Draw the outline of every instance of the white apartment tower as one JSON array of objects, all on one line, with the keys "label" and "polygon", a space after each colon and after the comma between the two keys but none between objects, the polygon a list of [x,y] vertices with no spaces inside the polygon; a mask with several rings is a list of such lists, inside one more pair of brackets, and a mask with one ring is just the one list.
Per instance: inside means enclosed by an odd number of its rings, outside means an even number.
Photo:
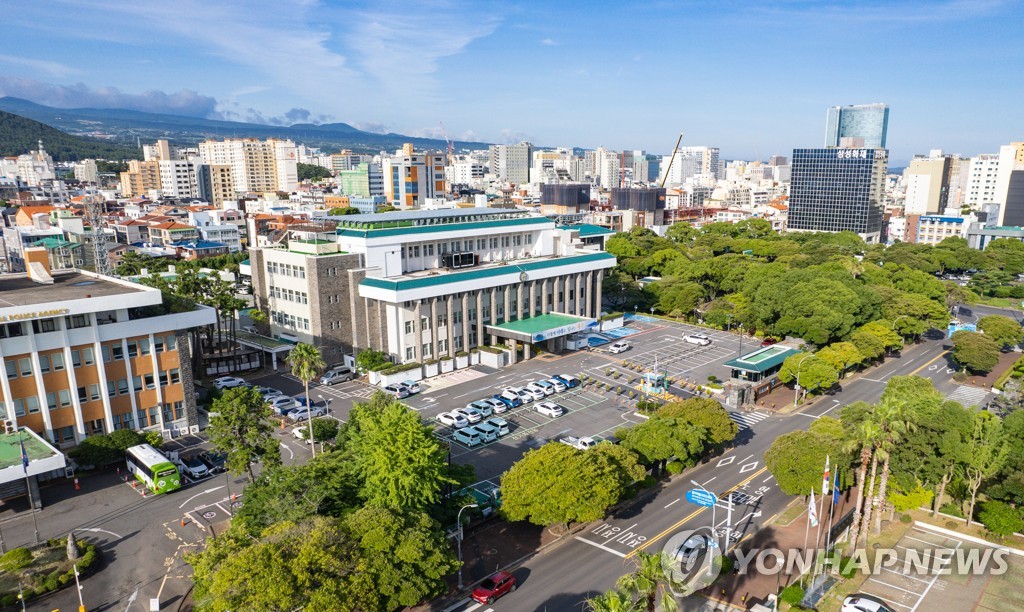
[{"label": "white apartment tower", "polygon": [[255,139],[229,139],[222,141],[205,141],[199,144],[200,154],[207,165],[230,165],[235,193],[260,193],[277,191],[288,192],[294,191],[298,188],[297,157],[295,143],[289,140],[270,139],[263,141]]},{"label": "white apartment tower", "polygon": [[513,145],[491,145],[489,149],[490,155],[490,171],[498,180],[518,185],[530,183],[530,166],[533,156],[533,144],[525,142]]}]

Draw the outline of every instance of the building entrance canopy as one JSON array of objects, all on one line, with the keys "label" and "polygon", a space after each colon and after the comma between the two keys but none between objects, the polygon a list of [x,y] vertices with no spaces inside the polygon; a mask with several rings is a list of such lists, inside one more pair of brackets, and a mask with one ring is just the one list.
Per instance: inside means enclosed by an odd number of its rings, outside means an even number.
[{"label": "building entrance canopy", "polygon": [[555,338],[561,337],[596,328],[599,323],[594,319],[558,313],[549,313],[496,325],[486,325],[487,332],[498,337],[528,343],[538,343]]}]

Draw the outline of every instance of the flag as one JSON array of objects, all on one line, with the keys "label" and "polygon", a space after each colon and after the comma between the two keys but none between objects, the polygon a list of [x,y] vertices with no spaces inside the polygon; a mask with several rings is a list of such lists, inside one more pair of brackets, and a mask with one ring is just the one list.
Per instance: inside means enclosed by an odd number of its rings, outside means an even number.
[{"label": "flag", "polygon": [[812,489],[809,502],[808,509],[808,519],[812,527],[816,527],[818,524],[818,520],[816,512],[814,494]]},{"label": "flag", "polygon": [[830,474],[829,456],[827,454],[826,459],[826,464],[824,469],[822,485],[822,496],[829,494]]},{"label": "flag", "polygon": [[834,477],[833,498],[832,502],[834,506],[836,504],[839,502],[840,495],[839,482],[839,476],[838,471]]},{"label": "flag", "polygon": [[27,469],[29,465],[29,460],[24,444],[23,439],[19,439],[20,445],[21,457],[23,469],[27,474]]}]

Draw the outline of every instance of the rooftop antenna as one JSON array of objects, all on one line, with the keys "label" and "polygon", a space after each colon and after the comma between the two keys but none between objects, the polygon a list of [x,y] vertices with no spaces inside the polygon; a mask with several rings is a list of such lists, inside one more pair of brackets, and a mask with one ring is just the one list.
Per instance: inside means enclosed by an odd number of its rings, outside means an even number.
[{"label": "rooftop antenna", "polygon": [[94,271],[101,275],[107,275],[111,273],[106,242],[106,236],[103,225],[103,216],[105,204],[103,197],[98,195],[88,195],[84,200],[86,217],[92,229],[92,243],[94,263]]}]

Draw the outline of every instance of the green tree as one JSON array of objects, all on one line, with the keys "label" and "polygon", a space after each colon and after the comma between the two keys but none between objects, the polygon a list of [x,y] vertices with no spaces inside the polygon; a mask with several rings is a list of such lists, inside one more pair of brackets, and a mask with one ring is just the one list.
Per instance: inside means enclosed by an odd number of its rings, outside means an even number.
[{"label": "green tree", "polygon": [[304,181],[309,180],[314,182],[318,182],[331,176],[331,171],[328,169],[321,166],[311,164],[299,163],[297,164],[298,172],[298,181]]},{"label": "green tree", "polygon": [[1001,348],[1009,345],[1012,346],[1019,344],[1024,338],[1024,328],[1015,320],[1009,317],[998,315],[989,315],[979,319],[977,326],[985,335],[989,337]]},{"label": "green tree", "polygon": [[844,455],[840,422],[824,416],[813,424],[811,431],[800,430],[788,433],[776,438],[765,454],[765,464],[778,483],[780,490],[789,495],[809,495],[812,490],[820,490],[826,457],[830,457],[835,469],[839,470],[840,460]]},{"label": "green tree", "polygon": [[273,427],[270,420],[272,411],[259,392],[253,388],[237,387],[228,390],[213,402],[211,412],[216,413],[211,417],[208,432],[213,447],[227,453],[226,467],[234,474],[247,473],[251,482],[255,481],[252,464],[261,460],[266,468],[281,464],[279,443],[272,435]]},{"label": "green tree", "polygon": [[656,474],[660,474],[666,462],[673,457],[686,466],[694,465],[703,450],[705,431],[681,418],[653,418],[639,425],[616,431],[616,435],[620,440],[622,446],[636,453],[645,464],[653,466]]},{"label": "green tree", "polygon": [[336,207],[329,210],[328,213],[331,216],[346,216],[350,215],[361,214],[361,211],[357,208],[349,206],[350,207]]},{"label": "green tree", "polygon": [[565,528],[570,522],[596,520],[603,517],[608,508],[620,499],[625,490],[625,485],[642,475],[635,458],[631,459],[621,452],[626,449],[603,448],[604,444],[588,451],[580,451],[557,441],[529,451],[502,476],[502,513],[511,521],[527,520],[538,525],[560,524]]},{"label": "green tree", "polygon": [[364,507],[345,518],[345,524],[358,548],[358,559],[354,571],[350,576],[350,606],[335,606],[333,610],[346,609],[386,612],[416,605],[446,592],[444,577],[455,571],[459,564],[438,525],[423,512],[399,512],[377,507]]},{"label": "green tree", "polygon": [[660,288],[658,295],[657,309],[662,312],[677,317],[684,317],[693,312],[701,302],[704,296],[704,289],[698,284],[694,282],[679,282],[673,278],[657,282]]},{"label": "green tree", "polygon": [[585,602],[588,612],[638,612],[643,609],[639,603],[631,595],[620,590],[613,589],[589,598]]},{"label": "green tree", "polygon": [[974,372],[989,372],[996,366],[999,360],[1000,352],[999,346],[992,338],[980,333],[962,330],[954,333],[951,338],[953,344],[952,359],[967,370]]},{"label": "green tree", "polygon": [[393,205],[389,204],[384,204],[377,207],[376,212],[379,213],[384,213],[397,211],[400,210]]},{"label": "green tree", "polygon": [[672,402],[663,405],[656,413],[656,418],[679,418],[705,430],[706,434],[706,439],[710,444],[719,445],[732,441],[738,433],[738,426],[729,416],[727,412],[719,402],[713,399],[696,397],[680,401]]},{"label": "green tree", "polygon": [[816,353],[817,357],[823,360],[839,373],[840,376],[844,375],[846,370],[863,362],[864,357],[860,352],[855,344],[851,342],[837,342],[823,348]]},{"label": "green tree", "polygon": [[980,412],[975,415],[974,432],[968,445],[966,462],[962,465],[961,476],[968,488],[970,495],[968,510],[966,514],[967,526],[971,526],[978,490],[985,480],[994,476],[1001,470],[1007,459],[1010,450],[1005,438],[1001,421],[987,412]]},{"label": "green tree", "polygon": [[356,359],[356,367],[362,371],[376,371],[386,367],[393,365],[387,353],[368,348],[359,352]]},{"label": "green tree", "polygon": [[850,339],[860,347],[855,338],[857,334],[862,332],[875,338],[882,346],[884,350],[891,350],[899,348],[903,345],[903,338],[893,330],[891,322],[884,320],[876,320],[865,324],[858,329]]},{"label": "green tree", "polygon": [[[322,373],[326,366],[320,350],[311,344],[299,343],[290,351],[286,361],[291,369],[291,374],[303,382],[307,404],[312,405],[312,399],[309,394],[309,383]],[[316,445],[311,443],[312,455],[316,456]],[[309,425],[309,433],[312,434],[312,418]]]},{"label": "green tree", "polygon": [[665,562],[663,554],[650,554],[640,550],[635,558],[636,568],[634,572],[624,575],[618,580],[617,585],[620,589],[633,594],[639,598],[647,612],[653,612],[657,609],[667,612],[673,612],[679,608],[672,590],[677,586],[671,574],[670,564]]},{"label": "green tree", "polygon": [[881,530],[881,508],[885,507],[890,471],[890,463],[892,454],[910,432],[916,429],[916,414],[909,409],[908,403],[886,398],[883,393],[883,399],[875,408],[873,412],[873,418],[881,431],[881,435],[876,445],[876,454],[880,453],[883,461],[878,500],[879,511],[875,515],[874,532],[877,536]]},{"label": "green tree", "polygon": [[1000,501],[993,500],[982,503],[979,519],[989,532],[1001,538],[1021,531],[1024,527],[1024,519],[1019,509]]},{"label": "green tree", "polygon": [[802,352],[786,358],[779,372],[779,380],[785,383],[793,382],[798,387],[811,392],[830,388],[838,382],[838,372],[833,366],[816,355]]},{"label": "green tree", "polygon": [[355,459],[363,483],[361,496],[369,506],[389,509],[397,512],[422,511],[439,500],[441,486],[450,480],[447,474],[447,453],[430,428],[422,423],[418,414],[399,402],[393,400],[380,410],[365,410],[350,418],[358,419],[356,432],[349,432],[347,449]]}]

